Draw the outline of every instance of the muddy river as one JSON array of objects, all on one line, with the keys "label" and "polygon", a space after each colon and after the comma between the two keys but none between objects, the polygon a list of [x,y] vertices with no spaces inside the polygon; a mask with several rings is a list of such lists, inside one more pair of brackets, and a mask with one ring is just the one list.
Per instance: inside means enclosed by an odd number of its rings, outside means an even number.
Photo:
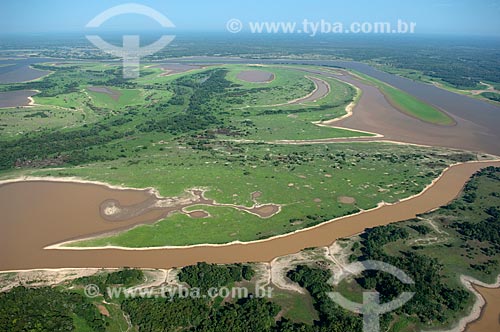
[{"label": "muddy river", "polygon": [[[199,195],[194,202],[157,208],[158,201],[150,192],[142,190],[118,190],[95,184],[38,181],[18,182],[0,185],[0,271],[46,268],[124,267],[166,268],[193,264],[199,261],[226,263],[257,261],[270,261],[275,257],[294,253],[304,248],[329,245],[337,239],[354,235],[369,227],[384,225],[409,218],[445,204],[456,197],[467,180],[474,172],[489,165],[500,166],[500,162],[464,164],[452,167],[431,187],[420,196],[388,206],[344,218],[293,234],[253,243],[146,250],[130,250],[108,249],[76,250],[43,249],[48,246],[73,239],[123,230],[139,224],[152,222],[193,203],[218,204]],[[352,62],[326,61],[298,61],[302,63],[339,66],[355,69],[393,85],[445,111],[455,119],[456,126],[435,126],[407,116],[393,108],[376,88],[365,84],[348,75],[336,77],[362,88],[363,94],[352,115],[331,125],[379,133],[389,140],[459,148],[500,154],[500,107],[430,86],[378,71],[364,64]],[[2,61],[11,65],[0,67],[0,83],[21,82],[41,77],[47,73],[29,68],[34,63],[46,61],[50,59],[7,59]],[[499,289],[478,288],[488,303],[480,320],[467,326],[467,332],[499,331]],[[277,213],[275,205],[260,208],[236,207],[256,214]],[[282,60],[236,60],[212,59],[207,62],[278,63]],[[110,202],[125,214],[107,215],[102,211]],[[178,68],[166,68],[170,73],[200,67],[181,63]],[[205,217],[201,212],[191,212],[193,217]],[[202,60],[205,65],[207,59],[189,59],[190,63]],[[321,71],[320,75],[335,76]]]},{"label": "muddy river", "polygon": [[138,267],[163,268],[193,264],[199,261],[222,263],[257,261],[269,261],[276,257],[296,252],[304,248],[329,245],[337,239],[345,237],[361,232],[366,228],[385,224],[414,217],[418,214],[440,206],[455,198],[468,178],[479,169],[490,165],[500,166],[499,162],[461,164],[450,169],[431,187],[421,195],[405,201],[355,215],[345,217],[318,227],[277,238],[248,244],[232,244],[224,246],[200,246],[188,248],[179,248],[144,250],[99,249],[93,250],[72,250],[44,249],[44,247],[68,240],[128,228],[140,223],[155,221],[166,213],[163,209],[147,209],[140,214],[116,221],[106,220],[101,213],[101,204],[111,199],[119,202],[123,206],[133,206],[152,198],[148,191],[111,189],[100,185],[63,182],[31,181],[8,183],[0,186],[0,208],[1,214],[0,227],[2,231],[0,235],[0,270],[71,267],[121,267],[125,266]]},{"label": "muddy river", "polygon": [[468,325],[465,332],[489,332],[500,331],[500,288],[488,288],[475,286],[475,288],[484,298],[486,302],[486,306],[482,309],[481,316],[478,320]]},{"label": "muddy river", "polygon": [[[360,127],[362,131],[369,129],[371,120],[377,120],[379,129],[383,121],[389,121],[396,117],[392,122],[395,126],[388,127],[385,133],[390,134],[394,128],[394,135],[386,135],[402,141],[433,145],[470,149],[500,155],[500,114],[500,107],[486,102],[461,95],[427,84],[408,79],[380,71],[366,64],[352,61],[320,60],[259,59],[251,59],[212,57],[192,57],[172,59],[168,61],[200,64],[227,63],[250,64],[290,64],[328,66],[333,66],[356,70],[385,82],[445,111],[457,121],[459,127],[451,128],[429,125],[425,127],[421,125],[423,122],[407,116],[402,117],[389,110],[394,108],[390,105],[381,112],[370,112],[371,119],[363,121],[368,125]],[[375,98],[366,98],[368,109],[358,105],[358,109],[364,108],[369,113],[371,105],[369,101],[379,98],[385,99],[383,95],[374,88],[369,87],[366,93]],[[383,101],[379,100],[377,108],[383,107]],[[361,84],[355,84],[363,88],[368,86]],[[352,80],[348,76],[345,81]],[[468,139],[474,140],[469,144]],[[403,127],[398,126],[403,123]]]}]

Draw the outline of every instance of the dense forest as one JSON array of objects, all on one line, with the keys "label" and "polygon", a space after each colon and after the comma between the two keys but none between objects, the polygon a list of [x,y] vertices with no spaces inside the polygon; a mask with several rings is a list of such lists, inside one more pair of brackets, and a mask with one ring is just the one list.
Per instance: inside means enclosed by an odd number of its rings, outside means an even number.
[{"label": "dense forest", "polygon": [[[0,331],[14,332],[19,331],[44,331],[48,332],[59,331],[70,331],[83,328],[83,324],[93,332],[106,331],[107,323],[105,318],[98,310],[95,304],[90,299],[75,291],[49,287],[33,288],[26,288],[21,286],[0,294]],[[75,285],[84,285],[93,284],[98,286],[100,290],[105,290],[107,286],[115,285],[128,286],[143,282],[145,277],[141,270],[129,269],[124,269],[116,272],[100,274],[75,280]]]},{"label": "dense forest", "polygon": [[190,286],[199,288],[203,291],[205,291],[212,287],[219,287],[244,280],[250,281],[255,273],[251,266],[239,264],[221,266],[214,264],[209,264],[202,262],[195,265],[182,268],[178,276],[180,281],[186,283]]},{"label": "dense forest", "polygon": [[104,319],[98,311],[97,307],[93,304],[84,296],[74,292],[66,291],[61,291],[54,288],[47,287],[39,288],[31,288],[17,287],[5,293],[0,293],[0,331],[16,332],[27,331],[33,332],[44,331],[71,331],[75,330],[75,316],[79,319],[84,320],[85,324],[93,331],[98,332],[105,331],[106,327]]}]

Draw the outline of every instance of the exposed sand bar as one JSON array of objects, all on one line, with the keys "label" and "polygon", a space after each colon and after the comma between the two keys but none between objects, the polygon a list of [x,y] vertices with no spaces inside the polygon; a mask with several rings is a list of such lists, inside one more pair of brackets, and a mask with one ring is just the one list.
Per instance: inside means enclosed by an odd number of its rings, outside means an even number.
[{"label": "exposed sand bar", "polygon": [[0,260],[0,270],[20,270],[42,268],[124,267],[165,268],[189,265],[201,261],[216,263],[257,262],[268,262],[276,257],[294,253],[309,247],[328,246],[337,239],[347,237],[362,232],[365,228],[383,225],[415,217],[416,214],[422,213],[446,204],[457,196],[470,176],[481,168],[489,166],[500,166],[500,161],[466,163],[453,166],[446,171],[430,186],[419,195],[392,205],[383,205],[375,209],[342,218],[308,229],[270,239],[243,244],[237,243],[222,245],[203,245],[188,247],[136,250],[106,249],[84,250],[43,250],[47,246],[72,239],[121,229],[151,220],[157,220],[161,213],[153,211],[123,222],[107,222],[100,217],[99,205],[107,199],[113,198],[125,205],[132,205],[144,201],[148,196],[146,191],[118,190],[91,184],[48,182],[21,182],[0,186],[0,205],[1,217],[0,251],[4,253]]}]

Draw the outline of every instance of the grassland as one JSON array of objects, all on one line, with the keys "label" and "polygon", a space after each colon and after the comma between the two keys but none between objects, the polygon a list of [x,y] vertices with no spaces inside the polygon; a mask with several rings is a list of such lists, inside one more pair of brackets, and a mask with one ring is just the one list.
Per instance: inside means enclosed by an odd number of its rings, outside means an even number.
[{"label": "grassland", "polygon": [[392,105],[401,111],[420,120],[440,125],[451,125],[454,123],[453,119],[443,112],[428,104],[402,91],[376,79],[356,71],[352,72],[366,83],[374,86],[378,88]]},{"label": "grassland", "polygon": [[[498,215],[492,217],[489,213],[493,213],[500,204],[500,199],[498,195],[498,191],[500,168],[490,170],[484,170],[470,180],[465,188],[465,192],[456,200],[447,206],[430,213],[420,215],[417,219],[398,223],[398,227],[404,227],[410,230],[410,237],[406,239],[397,241],[385,246],[384,250],[391,255],[396,255],[408,248],[412,247],[420,253],[437,259],[443,266],[443,274],[447,276],[446,282],[459,286],[460,282],[458,276],[467,275],[488,283],[493,283],[500,272],[498,261],[500,257],[497,240],[498,230],[484,234],[482,227],[478,227],[480,222],[490,219],[488,223],[493,224],[498,222]],[[461,231],[459,226],[464,223],[470,223],[476,227],[475,232]],[[428,233],[422,234],[411,228],[416,225],[421,225],[427,228]],[[497,259],[496,263],[492,265],[487,264],[493,259]]]},{"label": "grassland", "polygon": [[483,89],[486,94],[488,86],[493,87],[496,91],[500,91],[500,84],[498,83],[486,81],[480,81],[486,84],[478,84],[475,86],[467,89],[463,88],[458,88],[445,81],[441,79],[429,76],[419,71],[401,68],[397,68],[388,66],[384,66],[374,65],[378,68],[389,73],[397,75],[411,79],[416,81],[420,81],[426,83],[431,84],[448,91],[468,96],[472,98],[478,99],[489,102],[498,103],[498,100],[490,98],[482,93],[477,93]]},{"label": "grassland", "polygon": [[[231,69],[225,78],[239,86],[230,90],[235,90],[228,93],[235,92],[236,97],[232,101],[233,105],[241,104],[244,107],[251,106],[270,105],[284,103],[304,96],[313,91],[315,87],[313,82],[304,77],[304,73],[275,66],[262,66],[240,65],[227,65],[226,68]],[[249,82],[241,80],[236,77],[238,73],[247,70],[256,70],[274,73],[274,78],[270,83]],[[244,91],[254,90],[251,94],[245,94]]]},{"label": "grassland", "polygon": [[[103,64],[95,63],[70,63],[66,64],[46,64],[36,66],[47,70],[51,70],[52,74],[34,81],[24,83],[0,85],[0,90],[5,91],[21,89],[37,89],[41,91],[33,97],[35,105],[28,107],[8,108],[0,109],[0,139],[39,131],[43,129],[53,129],[75,128],[95,123],[113,114],[135,107],[144,107],[153,95],[158,96],[158,91],[154,89],[127,89],[123,82],[114,80],[114,75],[118,73],[118,68]],[[117,101],[103,93],[94,93],[87,90],[88,86],[96,83],[110,81],[120,96]],[[171,95],[168,91],[164,91],[159,99],[168,99]]]},{"label": "grassland", "polygon": [[[1,134],[8,136],[35,131],[45,128],[72,128],[95,123],[118,113],[130,110],[143,113],[156,104],[165,104],[174,94],[165,87],[172,84],[178,79],[223,67],[228,72],[226,77],[232,84],[217,106],[227,114],[231,113],[231,122],[244,130],[250,129],[248,123],[255,123],[247,138],[255,140],[308,139],[361,136],[367,136],[371,134],[339,129],[317,127],[310,122],[330,119],[345,114],[344,106],[352,100],[354,92],[348,85],[332,79],[327,80],[334,91],[315,103],[310,102],[300,105],[268,106],[287,103],[292,100],[306,96],[314,89],[314,84],[299,71],[274,66],[262,67],[238,65],[212,66],[206,69],[200,69],[168,76],[161,76],[162,70],[157,68],[147,68],[143,76],[134,81],[124,82],[113,79],[120,69],[101,64],[84,63],[80,64],[51,65],[47,64],[38,67],[52,70],[52,74],[40,80],[33,82],[0,86],[0,90],[36,88],[42,91],[34,97],[36,106],[22,109],[23,115],[31,113],[28,117],[31,121],[16,121],[16,113],[11,109],[0,110],[6,115],[0,119]],[[274,73],[275,79],[269,83],[252,83],[239,80],[236,77],[239,72],[247,69],[268,71]],[[90,86],[104,87],[114,92],[116,99],[106,93],[89,91]],[[52,110],[44,115],[39,111]]]},{"label": "grassland", "polygon": [[479,95],[485,98],[487,98],[488,101],[496,102],[496,103],[500,102],[500,93],[496,92],[483,92],[479,94]]},{"label": "grassland", "polygon": [[51,106],[37,106],[28,108],[8,108],[0,109],[0,135],[4,137],[13,137],[25,133],[38,131],[44,129],[50,129],[74,126],[84,124],[87,118],[85,114],[76,110],[62,109]]},{"label": "grassland", "polygon": [[[381,201],[392,202],[419,192],[453,160],[466,160],[474,157],[457,152],[377,143],[357,144],[298,146],[258,144],[240,144],[224,142],[208,151],[190,149],[187,145],[149,144],[147,149],[139,149],[138,156],[126,162],[122,160],[92,164],[63,170],[47,171],[41,170],[29,173],[35,176],[73,176],[140,188],[147,187],[157,188],[163,196],[179,196],[188,188],[201,187],[207,188],[206,196],[218,202],[249,206],[253,205],[251,192],[260,191],[259,203],[273,203],[282,205],[282,212],[266,220],[228,207],[197,207],[210,213],[211,218],[193,219],[183,214],[177,214],[151,225],[140,226],[128,231],[111,236],[77,243],[78,246],[93,246],[112,245],[136,247],[155,246],[178,246],[205,243],[225,243],[237,240],[249,241],[273,236],[312,226],[327,220],[364,209],[373,208]],[[355,198],[356,204],[341,204],[338,200],[341,195]]]},{"label": "grassland", "polygon": [[[309,94],[315,86],[303,73],[294,69],[273,66],[257,67],[276,75],[271,83],[243,83],[236,79],[237,72],[256,67],[239,65],[216,66],[162,77],[160,69],[146,68],[145,76],[135,80],[122,80],[120,67],[98,64],[70,65],[61,66],[43,65],[41,69],[51,68],[53,73],[40,81],[0,87],[5,90],[16,88],[36,88],[42,91],[36,98],[58,112],[80,114],[81,118],[68,120],[60,130],[35,132],[18,139],[2,135],[1,178],[24,175],[43,176],[73,176],[137,188],[154,187],[165,197],[182,195],[189,188],[206,187],[206,196],[221,203],[252,206],[251,192],[260,191],[259,203],[281,204],[282,212],[266,220],[228,207],[200,207],[210,212],[211,217],[200,220],[179,213],[152,225],[146,225],[109,237],[82,242],[77,245],[88,246],[115,245],[132,247],[181,245],[256,240],[307,228],[333,218],[376,206],[380,201],[393,202],[419,192],[450,163],[474,159],[471,154],[440,149],[372,143],[301,146],[267,144],[277,139],[309,139],[369,135],[363,133],[317,126],[312,123],[345,115],[345,106],[357,98],[357,92],[349,85],[332,78],[323,78],[330,86],[330,91],[324,98],[299,105],[265,106],[271,103],[283,103]],[[118,96],[117,101],[104,93],[88,92],[88,86],[105,87]],[[340,196],[354,197],[355,204],[339,203]]]},{"label": "grassland", "polygon": [[352,87],[336,79],[321,77],[329,85],[331,92],[322,98],[314,102],[310,101],[295,105],[270,106],[266,107],[258,106],[243,108],[241,114],[241,121],[251,121],[254,125],[254,129],[247,137],[247,139],[271,141],[274,140],[296,140],[317,139],[349,137],[371,136],[373,134],[337,128],[330,128],[318,126],[314,122],[319,123],[326,120],[337,118],[346,114],[345,107],[356,97],[357,91]]}]

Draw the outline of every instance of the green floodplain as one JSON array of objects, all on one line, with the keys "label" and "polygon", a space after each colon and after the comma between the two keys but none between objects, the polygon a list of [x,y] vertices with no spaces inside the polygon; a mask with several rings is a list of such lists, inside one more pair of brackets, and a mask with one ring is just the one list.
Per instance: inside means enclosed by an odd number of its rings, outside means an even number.
[{"label": "green floodplain", "polygon": [[[37,330],[51,330],[64,326],[67,330],[84,331],[156,331],[165,329],[183,331],[197,330],[224,331],[270,331],[275,332],[358,331],[362,330],[362,317],[343,309],[330,300],[327,294],[334,291],[355,302],[362,302],[361,295],[364,290],[377,290],[383,301],[390,301],[403,291],[417,292],[410,301],[396,311],[380,316],[381,328],[387,331],[406,332],[452,327],[458,319],[468,313],[474,300],[472,294],[466,291],[460,281],[460,275],[468,275],[485,282],[493,282],[500,271],[498,263],[500,249],[498,184],[500,180],[500,168],[489,167],[475,174],[467,183],[462,194],[448,205],[413,219],[370,229],[359,235],[338,241],[342,249],[337,259],[348,262],[370,259],[383,260],[407,272],[414,279],[415,285],[405,285],[387,274],[366,272],[332,287],[330,266],[331,260],[321,248],[306,249],[302,254],[310,258],[288,266],[285,272],[290,281],[306,289],[303,294],[271,286],[271,297],[258,297],[255,286],[260,283],[259,264],[242,264],[220,265],[202,263],[177,269],[177,277],[191,296],[183,296],[173,290],[164,296],[159,288],[148,296],[133,298],[124,294],[114,297],[104,290],[108,287],[131,287],[151,283],[149,271],[127,269],[116,272],[104,272],[62,283],[55,287],[27,288],[21,286],[0,294],[0,325],[11,331],[20,331],[30,326],[36,326]],[[245,287],[250,292],[241,296],[208,296],[211,287],[225,287]],[[85,285],[97,285],[101,291],[92,298],[84,297]],[[0,284],[10,283],[16,274],[3,274]]]},{"label": "green floodplain", "polygon": [[[119,66],[99,63],[79,63],[51,64],[35,64],[35,68],[52,71],[45,78],[30,82],[0,86],[0,90],[31,89],[41,91],[34,97],[36,106],[0,110],[0,146],[4,152],[0,157],[1,177],[38,176],[75,177],[135,188],[155,188],[163,197],[182,196],[191,188],[204,188],[206,198],[214,199],[219,203],[251,206],[255,203],[251,193],[260,192],[257,204],[279,204],[282,210],[268,219],[228,207],[192,207],[207,211],[211,215],[202,222],[179,212],[151,225],[144,225],[112,236],[80,241],[70,245],[83,247],[113,245],[128,247],[170,246],[259,240],[313,226],[331,219],[374,207],[381,202],[393,202],[419,193],[451,163],[475,160],[475,154],[454,150],[382,143],[350,143],[305,145],[271,144],[275,140],[303,140],[371,136],[372,134],[344,129],[319,126],[314,123],[346,115],[346,106],[357,99],[360,93],[350,85],[333,78],[320,77],[329,85],[329,92],[317,100],[294,104],[290,102],[311,94],[316,86],[310,78],[316,76],[293,68],[277,66],[229,65],[210,66],[168,76],[160,69],[146,66],[141,77],[134,80],[123,80]],[[447,122],[443,113],[389,86],[380,86],[385,95],[407,107],[412,115],[430,121]],[[272,72],[274,79],[269,82],[249,82],[238,79],[238,73],[249,70]],[[377,81],[371,80],[370,84],[381,84]]]}]

